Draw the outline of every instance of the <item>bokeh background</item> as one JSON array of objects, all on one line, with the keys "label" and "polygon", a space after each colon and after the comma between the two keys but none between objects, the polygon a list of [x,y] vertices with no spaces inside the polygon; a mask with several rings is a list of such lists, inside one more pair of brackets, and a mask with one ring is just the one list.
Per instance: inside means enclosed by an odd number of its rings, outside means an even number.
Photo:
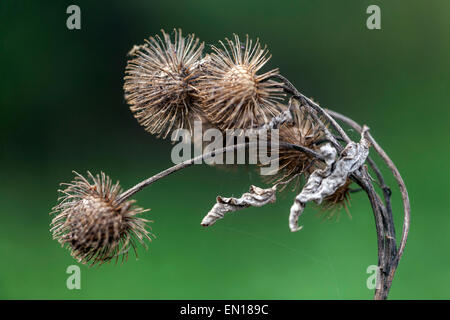
[{"label": "bokeh background", "polygon": [[[296,234],[288,231],[288,212],[295,194],[286,191],[275,204],[232,214],[207,230],[200,226],[201,219],[214,203],[216,195],[241,195],[252,184],[263,184],[254,170],[242,169],[229,171],[201,165],[192,167],[160,181],[136,196],[139,204],[152,210],[146,217],[154,220],[152,226],[157,238],[147,251],[140,247],[138,261],[132,255],[125,265],[105,265],[99,268],[81,267],[81,290],[68,290],[66,268],[77,262],[49,235],[50,209],[56,204],[58,183],[72,180],[72,169],[81,172],[103,170],[126,188],[170,165],[171,144],[147,134],[135,121],[123,99],[123,75],[128,49],[160,31],[180,27],[186,32],[193,32],[209,45],[235,33],[261,38],[273,56],[267,67],[278,68],[304,93],[325,106],[346,114],[371,127],[372,133],[396,163],[408,187],[412,210],[410,238],[391,290],[391,299],[450,299],[450,264],[449,169],[450,1],[260,1],[23,1],[1,0],[0,5],[0,165],[0,299],[371,299],[374,292],[366,287],[367,267],[377,263],[376,233],[369,203],[365,194],[353,194],[350,219],[343,213],[339,222],[324,221],[318,218],[313,207],[309,207],[301,220],[305,228]],[[381,6],[382,30],[366,29],[366,9],[371,3]],[[82,30],[66,29],[66,7],[75,3],[81,7]],[[390,177],[392,187],[397,233],[401,231],[402,211],[399,193]]]}]

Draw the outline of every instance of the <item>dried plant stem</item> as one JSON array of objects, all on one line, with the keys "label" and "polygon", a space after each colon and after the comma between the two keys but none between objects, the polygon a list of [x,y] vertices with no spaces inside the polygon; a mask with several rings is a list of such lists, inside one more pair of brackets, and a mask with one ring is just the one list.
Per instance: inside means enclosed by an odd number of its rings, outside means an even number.
[{"label": "dried plant stem", "polygon": [[[384,178],[375,162],[370,158],[372,157],[367,157],[367,161],[369,165],[375,173],[379,182],[380,186],[383,191],[383,196],[384,196],[387,213],[392,221],[392,210],[390,198],[391,194],[391,190],[385,183]],[[325,132],[327,138],[338,150],[342,150],[342,148],[338,142],[338,140],[344,140],[344,138],[336,137],[330,133],[317,115],[313,112],[311,112],[313,119],[318,122],[321,127]],[[392,247],[392,251],[396,250],[396,246],[395,241],[396,243],[395,230],[392,224],[387,224],[390,229],[391,240],[395,243]],[[362,131],[362,126],[354,127],[355,131],[356,129],[360,134]],[[395,252],[392,252],[392,255],[395,255]]]},{"label": "dried plant stem", "polygon": [[[398,183],[402,196],[404,211],[404,219],[402,236],[399,248],[397,249],[395,233],[395,227],[393,219],[390,198],[391,194],[391,190],[385,183],[383,176],[373,160],[368,157],[367,162],[376,174],[382,190],[385,202],[384,205],[373,186],[365,165],[358,170],[352,174],[352,179],[359,184],[368,195],[374,214],[377,235],[378,249],[378,259],[379,271],[378,285],[375,291],[374,299],[386,299],[388,295],[397,266],[405,248],[410,222],[410,205],[407,190],[402,178],[395,165],[392,161],[368,132],[366,136],[376,151],[387,164]],[[280,75],[276,75],[272,78],[279,80],[283,83],[283,89],[301,102],[301,106],[306,106],[308,110],[316,122],[321,126],[325,133],[327,138],[336,148],[339,152],[343,149],[337,140],[341,139],[347,143],[352,142],[346,133],[333,117],[344,122],[359,132],[362,133],[362,127],[351,119],[335,112],[323,109],[317,104],[302,94],[284,77]],[[316,112],[325,118],[337,132],[341,136],[336,138],[325,126],[315,112]]]},{"label": "dried plant stem", "polygon": [[[60,213],[52,222],[57,229],[56,237],[79,251],[74,256],[87,261],[94,257],[96,262],[109,260],[121,253],[120,249],[134,247],[132,238],[122,230],[131,230],[138,239],[150,238],[143,219],[133,217],[144,210],[134,206],[130,197],[157,181],[175,172],[227,152],[253,147],[262,147],[261,143],[270,143],[270,154],[282,147],[290,150],[283,159],[287,162],[278,167],[286,173],[279,181],[293,175],[289,180],[275,184],[270,188],[264,189],[253,186],[239,198],[218,197],[216,203],[201,222],[208,227],[229,213],[250,207],[259,207],[275,201],[278,185],[287,183],[297,176],[304,174],[306,181],[290,210],[289,225],[291,231],[299,231],[298,220],[307,203],[329,201],[335,204],[342,200],[330,201],[328,197],[346,198],[349,184],[353,181],[368,195],[375,221],[378,250],[378,275],[374,299],[387,299],[397,267],[404,251],[410,226],[410,204],[405,184],[394,163],[368,132],[368,128],[339,113],[324,108],[304,95],[286,78],[275,69],[263,74],[256,73],[270,58],[257,40],[254,44],[248,37],[243,44],[235,34],[234,41],[226,39],[226,45],[221,42],[223,48],[212,47],[214,52],[201,58],[204,46],[194,35],[182,36],[181,30],[174,30],[175,40],[162,30],[163,38],[151,36],[145,45],[132,47],[131,59],[127,64],[124,88],[126,100],[139,123],[151,133],[165,138],[174,130],[184,128],[192,133],[195,120],[201,120],[220,129],[245,129],[247,137],[256,138],[258,142],[249,142],[226,146],[181,162],[144,180],[122,193],[118,183],[113,186],[103,173],[95,178],[89,173],[94,185],[80,175],[61,193],[65,194],[52,213]],[[398,184],[403,201],[404,215],[402,236],[398,248],[391,204],[391,191],[377,165],[369,155],[371,145],[390,169]],[[341,126],[341,121],[361,134],[360,142],[353,142]],[[272,131],[269,138],[259,139],[260,135],[279,128],[282,134]],[[290,95],[288,109],[282,102]],[[368,167],[375,173],[377,181],[370,176]],[[311,167],[317,161],[324,162],[318,166]],[[377,182],[382,190],[374,190]],[[110,237],[113,224],[114,237]],[[80,226],[86,230],[79,234]]]},{"label": "dried plant stem", "polygon": [[322,121],[317,115],[310,107],[309,110],[308,110],[312,117],[319,125],[319,126],[323,132],[324,130],[325,136],[330,142],[331,142],[338,152],[342,152],[343,148],[341,144],[339,143],[337,138],[330,132]]},{"label": "dried plant stem", "polygon": [[[375,162],[371,158],[367,158],[367,162],[375,173],[383,193],[384,203],[376,192],[366,166],[362,166],[351,174],[351,177],[367,194],[373,210],[377,234],[379,275],[378,280],[379,285],[375,291],[375,299],[386,299],[388,295],[397,266],[404,250],[409,229],[410,209],[407,191],[400,174],[392,161],[369,133],[364,133],[376,151],[386,163],[391,170],[399,185],[402,194],[405,215],[401,242],[397,251],[395,232],[390,199],[391,192]],[[339,140],[348,143],[353,142],[334,118],[342,121],[361,133],[364,129],[351,119],[332,111],[324,109],[301,93],[284,77],[280,75],[275,75],[271,77],[282,81],[284,91],[301,102],[298,108],[305,107],[324,132],[326,137],[334,146],[339,153],[344,149]],[[230,146],[205,154],[195,157],[173,166],[141,182],[119,195],[118,201],[123,202],[147,186],[171,174],[201,161],[212,157],[217,154],[257,145],[253,142]],[[279,145],[310,154],[317,160],[324,161],[323,157],[320,153],[302,146],[290,144],[281,141]],[[278,118],[274,119],[269,127],[277,127],[278,122],[289,121],[290,112],[294,106],[290,104],[289,110]],[[332,134],[322,121],[319,115],[329,122],[338,135]]]},{"label": "dried plant stem", "polygon": [[[352,175],[352,179],[361,186],[368,195],[370,201],[374,212],[376,227],[378,239],[380,275],[379,283],[385,290],[376,289],[375,298],[379,300],[381,296],[387,297],[390,287],[386,278],[386,273],[391,269],[393,264],[391,260],[396,256],[397,250],[395,233],[395,229],[393,221],[390,199],[390,189],[385,184],[383,176],[373,160],[368,156],[367,161],[376,174],[383,191],[383,195],[385,199],[385,206],[383,206],[370,181],[370,177],[367,173],[365,168],[358,172]],[[332,135],[324,125],[318,116],[312,111],[311,115],[319,124],[325,132],[327,137],[335,146],[339,150],[343,150],[337,140],[347,140],[343,138],[337,139]],[[340,127],[335,121],[333,126]],[[362,128],[359,128],[358,132],[362,133]],[[326,116],[327,120],[332,117]],[[321,107],[316,106],[316,109]]]},{"label": "dried plant stem", "polygon": [[[410,226],[410,205],[408,193],[404,182],[397,168],[394,163],[386,153],[369,133],[368,137],[373,146],[376,151],[384,161],[388,167],[391,171],[397,182],[401,193],[403,203],[404,211],[404,217],[402,235],[398,251],[394,259],[393,264],[389,273],[387,280],[391,283],[393,279],[395,272],[397,266],[403,254],[406,244]],[[353,120],[343,115],[333,111],[327,110],[328,113],[337,119],[342,121],[358,131],[362,129],[360,125]],[[389,218],[392,219],[392,216]],[[383,191],[385,190],[383,187]]]},{"label": "dried plant stem", "polygon": [[[160,172],[157,174],[142,181],[131,188],[125,191],[117,197],[117,201],[120,203],[126,200],[149,185],[173,173],[190,166],[203,160],[211,158],[218,154],[224,153],[249,147],[257,146],[258,142],[248,142],[246,143],[238,144],[226,147],[189,159]],[[281,142],[277,145],[281,146],[294,149],[301,152],[307,153],[319,160],[323,161],[323,157],[317,152],[306,147],[284,142]]]},{"label": "dried plant stem", "polygon": [[129,198],[149,185],[173,173],[190,166],[203,160],[208,159],[220,153],[228,152],[252,146],[257,146],[257,143],[253,142],[251,143],[244,143],[226,147],[219,150],[213,151],[209,153],[200,155],[182,162],[160,172],[149,178],[142,181],[131,188],[125,191],[118,197],[118,201],[121,202]]},{"label": "dried plant stem", "polygon": [[[386,275],[385,271],[389,270],[389,261],[388,256],[395,254],[396,247],[387,245],[384,238],[386,234],[383,221],[383,214],[386,210],[370,182],[370,178],[364,166],[351,175],[351,177],[367,194],[371,204],[374,213],[377,236],[378,250],[378,263],[380,271],[379,274],[378,283],[382,289],[381,291],[378,287],[375,292],[375,299],[384,299],[386,298],[390,288],[386,286]],[[350,140],[347,136],[347,138],[336,139],[326,127],[314,112],[314,109],[310,113],[315,120],[321,126],[325,133],[327,138],[332,142],[338,151],[343,151],[342,147],[337,140]],[[388,233],[387,238],[395,240],[395,231],[392,233]],[[331,117],[322,112],[326,119],[330,119]],[[388,225],[392,225],[392,228],[388,227],[389,231],[393,230],[393,225],[388,223]],[[334,123],[334,127],[340,127],[335,121]],[[307,107],[311,109],[311,108],[306,100]],[[321,109],[318,105],[315,110]]]},{"label": "dried plant stem", "polygon": [[317,104],[297,90],[294,85],[292,85],[288,79],[281,75],[275,75],[271,78],[277,79],[282,81],[284,85],[284,90],[288,93],[292,94],[293,96],[301,101],[303,105],[307,105],[316,111],[326,119],[330,122],[333,127],[340,135],[346,143],[350,143],[352,141],[345,132],[333,118],[323,109]]}]

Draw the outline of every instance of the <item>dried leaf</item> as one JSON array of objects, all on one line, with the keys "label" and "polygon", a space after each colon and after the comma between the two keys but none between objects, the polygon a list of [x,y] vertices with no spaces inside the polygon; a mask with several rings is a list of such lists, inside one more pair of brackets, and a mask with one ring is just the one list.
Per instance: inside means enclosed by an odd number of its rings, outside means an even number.
[{"label": "dried leaf", "polygon": [[244,193],[240,198],[226,198],[218,196],[217,198],[217,202],[209,212],[203,219],[201,223],[202,226],[209,226],[213,224],[218,220],[221,219],[229,212],[237,211],[251,206],[256,207],[260,207],[269,203],[272,203],[276,201],[276,186],[267,189],[263,189],[252,185],[248,193]]},{"label": "dried leaf", "polygon": [[335,161],[336,149],[329,144],[324,145],[321,150],[326,162],[326,167],[315,171],[311,174],[307,182],[301,192],[296,198],[290,210],[289,225],[292,232],[299,231],[302,227],[298,225],[298,220],[304,209],[307,202],[313,201],[320,205],[324,198],[335,193],[337,189],[346,183],[348,176],[359,168],[365,161],[369,153],[369,142],[364,138],[368,128],[364,126],[361,138],[360,143],[350,142],[341,153],[338,160]]}]

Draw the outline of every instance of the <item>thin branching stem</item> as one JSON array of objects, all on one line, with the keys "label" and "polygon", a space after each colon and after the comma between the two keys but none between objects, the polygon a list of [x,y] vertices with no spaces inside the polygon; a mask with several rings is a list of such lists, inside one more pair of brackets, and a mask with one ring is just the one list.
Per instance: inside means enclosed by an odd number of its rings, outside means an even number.
[{"label": "thin branching stem", "polygon": [[[146,187],[159,180],[173,173],[190,166],[201,161],[211,158],[218,154],[229,152],[240,149],[250,147],[257,147],[258,142],[248,142],[246,143],[238,144],[226,147],[207,153],[198,156],[187,160],[182,162],[162,171],[157,174],[142,181],[131,188],[125,191],[118,196],[118,202],[120,203],[128,199],[132,196]],[[306,147],[285,142],[279,142],[278,145],[279,146],[292,149],[309,154],[318,160],[324,161],[322,155],[313,150]]]},{"label": "thin branching stem", "polygon": [[[351,177],[367,194],[374,213],[378,246],[379,282],[380,286],[375,291],[375,299],[386,299],[388,295],[397,266],[405,247],[409,226],[409,201],[405,185],[396,167],[387,155],[370,134],[366,134],[369,140],[391,170],[398,182],[401,190],[405,209],[405,218],[401,242],[398,251],[396,247],[395,229],[392,216],[390,197],[391,192],[375,162],[370,157],[366,160],[376,175],[384,196],[384,204],[376,192],[371,179],[365,166],[354,172]],[[332,111],[324,109],[301,93],[284,77],[280,75],[272,76],[283,82],[283,90],[300,101],[300,108],[304,106],[324,132],[328,141],[330,141],[340,153],[344,148],[339,142],[351,143],[350,138],[334,118],[343,121],[359,132],[362,132],[362,127],[351,119]],[[208,159],[218,154],[256,145],[255,141],[241,144],[230,146],[204,154],[198,156],[175,165],[139,183],[121,194],[118,198],[121,203],[151,184],[173,173],[190,166],[199,161]],[[302,146],[286,143],[282,141],[278,145],[310,154],[317,160],[323,161],[322,154]],[[332,134],[322,121],[319,115],[329,122],[338,135]]]},{"label": "thin branching stem", "polygon": [[[402,196],[404,208],[404,219],[402,236],[399,248],[397,251],[395,232],[395,227],[392,214],[391,202],[390,198],[391,194],[391,190],[385,183],[383,176],[373,160],[368,157],[367,162],[375,173],[383,193],[384,203],[381,200],[374,188],[366,167],[364,166],[352,174],[351,178],[367,193],[373,210],[377,234],[378,250],[379,278],[379,285],[375,291],[375,299],[386,299],[388,295],[397,266],[405,248],[410,222],[410,208],[407,190],[402,178],[395,165],[392,161],[368,132],[367,137],[377,152],[386,163],[391,170],[398,183]],[[298,91],[292,83],[286,78],[280,75],[274,75],[273,79],[281,80],[284,91],[296,98],[300,101],[302,107],[306,107],[309,112],[325,133],[327,138],[335,147],[339,152],[343,149],[338,141],[341,139],[347,143],[351,142],[350,138],[333,117],[346,123],[359,132],[362,133],[362,127],[351,119],[332,111],[324,109]],[[335,137],[322,122],[318,115],[322,116],[330,123],[332,127],[341,137]]]},{"label": "thin branching stem", "polygon": [[[410,203],[408,193],[403,179],[394,163],[386,153],[369,133],[368,137],[373,146],[376,151],[384,161],[388,167],[391,171],[398,184],[401,194],[403,203],[404,213],[404,217],[402,235],[398,251],[393,262],[394,263],[392,267],[388,276],[388,281],[391,283],[395,274],[396,268],[403,254],[406,244],[410,226]],[[328,113],[337,119],[342,121],[358,131],[362,129],[358,123],[351,119],[341,114],[331,110],[327,110]]]}]

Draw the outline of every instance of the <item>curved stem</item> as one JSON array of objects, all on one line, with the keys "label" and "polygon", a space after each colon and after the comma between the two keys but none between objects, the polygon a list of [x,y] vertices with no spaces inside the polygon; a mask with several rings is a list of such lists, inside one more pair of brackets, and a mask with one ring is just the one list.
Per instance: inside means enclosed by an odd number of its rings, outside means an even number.
[{"label": "curved stem", "polygon": [[[393,162],[385,152],[379,145],[369,133],[368,137],[374,148],[389,168],[397,181],[401,194],[403,203],[404,211],[404,218],[401,242],[400,243],[395,259],[395,267],[391,269],[388,279],[391,283],[392,282],[397,265],[403,254],[406,244],[410,226],[410,203],[408,193],[404,182],[397,168]],[[331,110],[326,111],[336,118],[346,123],[357,131],[361,131],[361,126],[357,123],[351,119],[341,114]]]},{"label": "curved stem", "polygon": [[[402,195],[405,213],[401,243],[397,252],[395,240],[395,230],[392,217],[390,198],[390,190],[386,185],[381,173],[372,159],[368,157],[367,161],[376,174],[382,188],[385,201],[384,205],[372,183],[366,167],[362,166],[350,176],[367,194],[373,210],[377,234],[378,248],[378,263],[380,270],[379,277],[381,288],[377,288],[375,292],[375,299],[386,299],[389,292],[396,268],[405,248],[410,222],[410,209],[407,191],[401,176],[394,164],[384,151],[368,132],[367,137],[375,149],[391,170],[399,185]],[[326,110],[301,93],[284,77],[279,74],[271,77],[282,81],[282,88],[293,97],[301,102],[299,108],[306,106],[309,112],[325,133],[327,138],[336,148],[340,152],[343,148],[339,141],[350,143],[350,138],[334,118],[341,120],[361,133],[362,127],[351,119],[330,110]],[[141,182],[119,195],[118,201],[123,202],[147,186],[171,174],[196,163],[200,160],[205,160],[221,153],[257,145],[255,142],[241,144],[230,146],[198,156],[175,165]],[[323,161],[323,157],[315,151],[301,146],[280,142],[277,147],[282,146],[310,154],[315,158]],[[289,118],[287,113],[273,120],[270,127],[275,127]],[[322,116],[334,129],[339,134],[335,137],[322,122],[318,115]],[[270,129],[265,127],[261,129]]]},{"label": "curved stem", "polygon": [[[362,167],[351,176],[367,193],[372,206],[377,231],[379,275],[381,287],[376,289],[375,294],[375,299],[386,299],[389,292],[396,268],[404,250],[406,244],[407,236],[409,230],[410,212],[409,200],[406,188],[400,174],[394,164],[381,147],[376,142],[368,132],[367,137],[377,151],[390,168],[399,185],[402,195],[405,211],[405,215],[401,242],[398,251],[397,250],[394,225],[390,200],[391,191],[385,184],[383,177],[373,160],[369,158],[367,161],[376,174],[382,188],[385,201],[384,205],[372,185],[371,180],[366,167]],[[288,79],[280,75],[271,77],[282,81],[282,85],[283,90],[299,100],[302,104],[324,117],[339,134],[347,144],[351,141],[346,133],[333,117],[340,119],[361,132],[362,127],[352,120],[337,113],[322,109],[320,106],[302,94],[290,83]],[[342,147],[331,133],[323,124],[319,117],[310,111],[310,113],[326,134],[327,138],[334,144],[338,151],[342,151]]]},{"label": "curved stem", "polygon": [[324,117],[329,121],[335,130],[339,133],[346,143],[352,142],[346,133],[332,117],[325,112],[323,108],[297,90],[288,79],[281,75],[273,75],[272,78],[281,80],[284,84],[283,89],[306,104],[312,108]]},{"label": "curved stem", "polygon": [[[199,161],[208,159],[215,156],[215,155],[253,146],[257,147],[259,142],[247,142],[245,143],[239,144],[226,147],[189,159],[164,170],[151,177],[148,178],[142,181],[131,188],[123,192],[117,197],[118,204],[126,200],[149,185],[173,173],[190,166],[198,162]],[[301,146],[285,142],[279,142],[276,147],[282,146],[281,147],[292,149],[309,154],[315,158],[319,160],[323,161],[323,156],[315,151],[303,146]]]},{"label": "curved stem", "polygon": [[160,172],[155,175],[148,178],[142,181],[131,188],[125,191],[118,196],[118,202],[120,203],[126,200],[149,185],[169,175],[182,169],[190,166],[199,161],[207,159],[213,157],[217,154],[232,151],[251,146],[257,146],[257,142],[250,143],[246,143],[229,146],[221,149],[204,154],[198,156],[187,160],[175,165]]}]

